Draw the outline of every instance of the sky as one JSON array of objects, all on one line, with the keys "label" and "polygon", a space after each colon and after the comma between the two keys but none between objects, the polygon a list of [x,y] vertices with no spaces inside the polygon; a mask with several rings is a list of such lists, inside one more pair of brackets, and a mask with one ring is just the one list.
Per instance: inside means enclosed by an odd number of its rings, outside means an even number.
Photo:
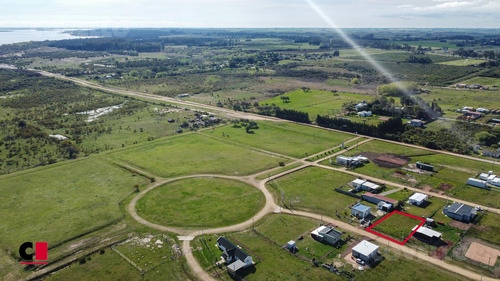
[{"label": "sky", "polygon": [[[329,27],[327,23],[312,9],[306,0],[129,0],[0,0],[0,27],[74,27],[78,28],[93,27],[199,27],[232,28],[246,27],[250,28],[321,27]],[[402,28],[406,27],[421,28],[500,28],[500,0],[311,0],[341,28],[391,27]]]}]

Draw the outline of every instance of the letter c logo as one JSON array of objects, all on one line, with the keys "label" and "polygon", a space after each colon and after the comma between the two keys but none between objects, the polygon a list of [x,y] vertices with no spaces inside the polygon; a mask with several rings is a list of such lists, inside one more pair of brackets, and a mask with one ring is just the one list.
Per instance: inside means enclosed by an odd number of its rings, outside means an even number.
[{"label": "letter c logo", "polygon": [[22,244],[19,249],[19,253],[22,259],[27,260],[32,260],[34,254],[27,254],[26,251],[28,248],[33,249],[33,243],[31,242],[26,242]]}]

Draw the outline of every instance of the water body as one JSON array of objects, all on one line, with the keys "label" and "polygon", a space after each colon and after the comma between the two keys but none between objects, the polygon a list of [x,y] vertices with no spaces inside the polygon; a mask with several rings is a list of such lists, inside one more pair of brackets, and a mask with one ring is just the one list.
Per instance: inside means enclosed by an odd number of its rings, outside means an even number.
[{"label": "water body", "polygon": [[0,29],[0,45],[32,41],[58,40],[68,39],[89,38],[81,36],[74,36],[68,33],[63,33],[64,31],[68,31],[68,29]]}]

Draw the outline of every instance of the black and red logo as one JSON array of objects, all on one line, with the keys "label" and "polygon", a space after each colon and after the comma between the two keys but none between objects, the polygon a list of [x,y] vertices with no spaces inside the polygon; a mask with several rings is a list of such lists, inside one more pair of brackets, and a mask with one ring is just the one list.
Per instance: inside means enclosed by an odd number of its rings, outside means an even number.
[{"label": "black and red logo", "polygon": [[[26,261],[19,263],[21,264],[47,264],[47,259],[48,253],[47,242],[35,242],[35,248],[33,248],[33,243],[31,242],[24,242],[19,248],[19,254],[22,259]],[[32,249],[30,250],[27,249]]]}]

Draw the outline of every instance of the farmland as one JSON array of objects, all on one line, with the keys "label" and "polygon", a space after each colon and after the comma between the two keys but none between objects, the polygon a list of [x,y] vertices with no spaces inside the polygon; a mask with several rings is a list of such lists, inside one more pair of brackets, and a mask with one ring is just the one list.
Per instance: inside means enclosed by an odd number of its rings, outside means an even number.
[{"label": "farmland", "polygon": [[[316,115],[334,115],[342,112],[342,105],[345,103],[356,103],[365,100],[371,100],[370,96],[347,93],[335,93],[323,91],[309,90],[310,91],[297,90],[281,95],[283,96],[276,97],[262,101],[263,104],[274,104],[280,107],[280,108],[297,110],[309,113],[310,118],[314,119]],[[285,101],[280,98],[283,97],[289,97],[289,100]]]},{"label": "farmland", "polygon": [[149,182],[144,178],[137,176],[106,161],[101,158],[93,157],[88,159],[79,160],[0,177],[0,189],[5,199],[0,202],[2,221],[0,228],[2,235],[0,240],[2,248],[15,252],[21,243],[36,239],[46,241],[52,246],[90,231],[94,231],[115,222],[124,216],[118,204],[129,195],[133,193],[135,184],[142,186]]},{"label": "farmland", "polygon": [[423,222],[421,220],[397,213],[393,213],[393,214],[380,220],[371,230],[384,234],[402,243],[411,233],[413,228]]},{"label": "farmland", "polygon": [[190,228],[201,228],[225,226],[232,225],[247,220],[259,210],[261,209],[264,203],[263,195],[255,188],[238,181],[213,178],[193,178],[176,181],[157,188],[151,191],[144,197],[139,200],[137,209],[139,214],[147,220],[158,224]]},{"label": "farmland", "polygon": [[[224,142],[195,133],[186,135],[168,138],[156,141],[137,147],[110,154],[110,157],[126,162],[164,177],[171,177],[190,174],[214,173],[232,175],[240,175],[251,174],[261,170],[277,167],[280,161],[286,162],[286,159],[278,157],[271,157],[258,152],[242,148],[236,145]],[[250,161],[240,161],[247,158]],[[182,158],[182,165],[179,164]]]},{"label": "farmland", "polygon": [[225,140],[281,154],[298,158],[317,153],[341,144],[344,141],[354,138],[354,136],[341,133],[322,130],[317,128],[307,127],[295,124],[271,122],[256,122],[259,128],[250,133],[246,133],[245,129],[240,126],[227,126],[204,132],[205,135],[219,138],[225,138]]}]

